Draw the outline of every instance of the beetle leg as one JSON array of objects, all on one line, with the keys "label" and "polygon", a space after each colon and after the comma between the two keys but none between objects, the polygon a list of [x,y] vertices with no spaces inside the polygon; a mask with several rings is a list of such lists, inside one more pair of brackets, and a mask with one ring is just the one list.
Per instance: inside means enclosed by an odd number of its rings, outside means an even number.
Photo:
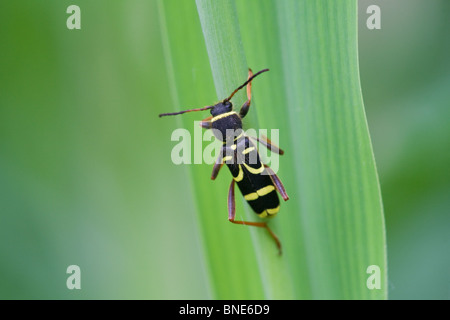
[{"label": "beetle leg", "polygon": [[[247,85],[247,96],[248,100],[244,103],[240,110],[239,114],[241,118],[244,118],[248,112],[251,102],[251,80]],[[249,79],[253,76],[253,73],[251,69],[249,68],[248,80]]]},{"label": "beetle leg", "polygon": [[207,129],[211,129],[212,125],[212,122],[209,120],[213,118],[212,117],[211,115],[210,117],[208,117],[204,119],[200,122],[200,126],[203,128]]},{"label": "beetle leg", "polygon": [[284,200],[285,201],[289,200],[289,196],[288,196],[283,184],[282,183],[281,181],[275,173],[269,166],[264,164],[265,167],[268,172],[271,179],[274,184],[274,185],[277,190],[281,195]]},{"label": "beetle leg", "polygon": [[266,222],[255,222],[243,221],[235,220],[235,198],[234,187],[235,183],[234,179],[233,179],[230,186],[228,197],[228,220],[233,223],[236,224],[246,225],[251,226],[261,227],[266,229],[275,242],[279,251],[280,256],[282,252],[282,250],[281,243],[278,238],[268,226]]},{"label": "beetle leg", "polygon": [[226,147],[224,145],[222,148],[222,151],[217,158],[215,163],[213,169],[211,177],[212,180],[215,180],[218,174],[224,163],[224,155],[226,151]]},{"label": "beetle leg", "polygon": [[283,155],[284,153],[284,151],[278,147],[278,146],[271,142],[271,140],[266,137],[267,136],[261,135],[261,139],[257,137],[249,136],[251,138],[256,140],[263,145],[269,150],[278,154]]}]

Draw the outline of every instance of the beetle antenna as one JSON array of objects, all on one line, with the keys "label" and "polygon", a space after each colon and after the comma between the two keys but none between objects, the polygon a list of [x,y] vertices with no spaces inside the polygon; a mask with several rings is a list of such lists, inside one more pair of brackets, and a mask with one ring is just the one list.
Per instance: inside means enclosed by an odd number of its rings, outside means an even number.
[{"label": "beetle antenna", "polygon": [[167,116],[172,115],[176,115],[185,113],[189,112],[202,111],[207,110],[213,108],[213,106],[208,106],[206,107],[186,110],[173,113],[165,113],[159,114],[159,117]]},{"label": "beetle antenna", "polygon": [[236,93],[241,89],[243,88],[257,76],[264,72],[269,71],[269,69],[264,69],[260,71],[251,76],[248,80],[236,89],[233,92],[229,97],[223,100],[223,102],[227,102],[231,100],[231,99],[234,95]]}]

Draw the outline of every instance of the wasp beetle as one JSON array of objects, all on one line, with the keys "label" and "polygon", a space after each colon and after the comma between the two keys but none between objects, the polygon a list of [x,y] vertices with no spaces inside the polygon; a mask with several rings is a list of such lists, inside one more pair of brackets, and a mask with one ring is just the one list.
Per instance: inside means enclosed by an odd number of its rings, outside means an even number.
[{"label": "wasp beetle", "polygon": [[[281,181],[270,167],[262,163],[257,150],[255,146],[249,138],[257,140],[271,151],[282,155],[284,152],[265,137],[261,139],[245,135],[242,129],[242,120],[248,112],[251,102],[251,82],[255,77],[270,69],[264,69],[254,74],[250,68],[248,78],[243,84],[233,91],[229,97],[214,105],[172,113],[162,113],[159,117],[182,114],[188,112],[210,110],[211,116],[200,122],[201,126],[206,129],[212,129],[215,136],[224,143],[212,171],[211,180],[216,178],[223,164],[227,165],[233,177],[228,194],[228,219],[231,223],[265,228],[274,240],[281,255],[281,244],[278,238],[268,226],[266,222],[255,222],[235,220],[235,184],[236,182],[245,199],[253,210],[260,218],[273,217],[278,213],[280,206],[277,190],[286,202],[289,198]],[[233,106],[230,100],[234,94],[247,85],[247,100],[242,106],[239,112],[233,111]]]}]

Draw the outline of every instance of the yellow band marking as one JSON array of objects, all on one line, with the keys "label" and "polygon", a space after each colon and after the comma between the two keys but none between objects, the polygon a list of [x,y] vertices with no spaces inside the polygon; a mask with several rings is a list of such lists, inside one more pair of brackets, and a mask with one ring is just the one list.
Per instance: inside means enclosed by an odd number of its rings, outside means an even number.
[{"label": "yellow band marking", "polygon": [[248,201],[255,200],[258,198],[258,194],[255,192],[248,194],[244,196],[244,199]]},{"label": "yellow band marking", "polygon": [[234,144],[229,147],[233,150],[236,150],[237,146],[238,145]]},{"label": "yellow band marking", "polygon": [[222,162],[225,162],[229,160],[232,160],[233,157],[231,156],[226,156],[224,157]]},{"label": "yellow band marking", "polygon": [[243,136],[244,133],[242,131],[241,134],[234,139],[234,141],[238,140],[239,139]]},{"label": "yellow band marking", "polygon": [[[250,193],[244,196],[244,199],[248,201],[252,200],[256,200],[256,199],[265,195],[275,190],[275,187],[273,185],[269,185],[267,186],[262,188],[256,191],[257,192]],[[271,210],[276,210],[274,209],[268,209]],[[236,180],[237,178],[234,180]],[[240,172],[241,174],[241,171]]]},{"label": "yellow band marking", "polygon": [[261,167],[256,169],[253,168],[244,163],[245,168],[251,173],[254,174],[261,174],[264,170],[264,166],[261,162]]},{"label": "yellow band marking", "polygon": [[267,217],[267,210],[264,210],[264,211],[258,214],[258,215],[260,218],[264,218]]},{"label": "yellow band marking", "polygon": [[233,177],[233,178],[236,182],[240,182],[243,178],[243,171],[241,165],[238,165],[239,169],[239,172],[237,177]]},{"label": "yellow band marking", "polygon": [[256,192],[259,196],[263,196],[273,191],[274,189],[275,191],[275,187],[273,185],[269,185],[267,186],[266,186],[256,191]]},{"label": "yellow band marking", "polygon": [[272,209],[267,209],[260,213],[258,213],[258,216],[261,218],[271,217],[275,215],[279,212],[280,206],[277,207]]},{"label": "yellow band marking", "polygon": [[[244,134],[242,131],[240,135],[239,134],[236,138],[235,137],[233,141],[237,141],[239,139],[243,136],[244,136]],[[223,145],[225,145],[229,142],[227,140],[225,141],[223,141]]]},{"label": "yellow band marking", "polygon": [[243,154],[247,154],[256,149],[254,148],[256,147],[250,147],[246,149],[241,153]]},{"label": "yellow band marking", "polygon": [[277,207],[272,209],[268,209],[266,210],[269,215],[274,215],[279,212],[280,206]]},{"label": "yellow band marking", "polygon": [[218,116],[213,117],[210,121],[211,123],[213,122],[221,119],[231,115],[234,114],[238,115],[237,114],[235,111],[232,111],[225,113],[217,115]]}]

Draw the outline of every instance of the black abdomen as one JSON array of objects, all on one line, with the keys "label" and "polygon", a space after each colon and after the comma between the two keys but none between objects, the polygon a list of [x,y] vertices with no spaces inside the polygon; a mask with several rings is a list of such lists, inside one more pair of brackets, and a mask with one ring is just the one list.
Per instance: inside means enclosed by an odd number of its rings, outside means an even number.
[{"label": "black abdomen", "polygon": [[[226,149],[229,151],[228,157],[225,158],[226,163],[232,174],[234,179],[237,183],[240,190],[246,200],[255,212],[261,217],[273,216],[278,213],[280,204],[277,192],[272,180],[268,174],[264,166],[260,160],[257,150],[254,144],[250,141],[248,137],[243,137],[231,147]],[[231,158],[230,154],[234,155]]]}]

